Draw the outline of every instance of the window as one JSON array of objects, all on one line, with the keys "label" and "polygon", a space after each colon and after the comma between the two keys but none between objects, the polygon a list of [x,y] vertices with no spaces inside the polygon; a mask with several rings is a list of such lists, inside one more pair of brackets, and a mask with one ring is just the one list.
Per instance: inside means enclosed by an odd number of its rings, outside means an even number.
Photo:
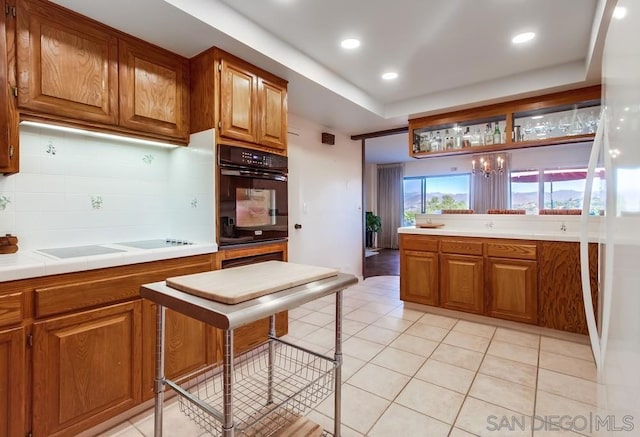
[{"label": "window", "polygon": [[470,202],[470,174],[463,174],[461,175],[435,176],[414,177],[404,178],[404,225],[415,225],[415,215],[418,213],[437,213],[443,209],[468,209]]},{"label": "window", "polygon": [[[540,209],[581,209],[583,205],[584,192],[587,173],[587,169],[583,168],[572,169],[547,169],[511,171],[511,209],[525,209],[528,214],[537,214]],[[601,195],[604,191],[604,169],[598,168],[595,175],[591,203],[590,214],[597,214],[604,206],[604,199]]]}]

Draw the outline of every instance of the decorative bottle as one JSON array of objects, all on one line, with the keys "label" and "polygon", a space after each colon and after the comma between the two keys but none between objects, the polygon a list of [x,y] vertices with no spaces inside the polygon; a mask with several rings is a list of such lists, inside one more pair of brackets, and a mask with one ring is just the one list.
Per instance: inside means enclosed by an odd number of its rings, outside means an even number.
[{"label": "decorative bottle", "polygon": [[494,125],[493,138],[493,142],[494,144],[498,144],[502,143],[501,134],[498,122],[495,122]]},{"label": "decorative bottle", "polygon": [[490,123],[489,122],[486,126],[484,137],[484,145],[493,145],[494,143],[494,135],[490,125]]}]

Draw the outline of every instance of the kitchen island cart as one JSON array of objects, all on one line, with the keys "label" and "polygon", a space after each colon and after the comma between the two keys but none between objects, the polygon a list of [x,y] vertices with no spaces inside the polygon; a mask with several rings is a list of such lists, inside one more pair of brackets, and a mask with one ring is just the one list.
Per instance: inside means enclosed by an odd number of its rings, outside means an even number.
[{"label": "kitchen island cart", "polygon": [[[155,436],[162,436],[162,413],[166,386],[177,392],[180,410],[212,435],[225,437],[278,435],[291,426],[301,426],[303,414],[334,391],[334,436],[340,436],[342,337],[342,290],[358,282],[354,276],[316,267],[275,261],[176,278],[141,286],[141,296],[157,303],[155,411]],[[164,352],[165,312],[166,308],[176,311],[222,330],[222,362],[208,370],[177,381],[168,380],[164,374]],[[275,334],[275,314],[335,293],[335,347],[332,358],[277,338]],[[234,356],[234,330],[265,317],[270,317],[269,338],[266,343],[238,356]],[[224,287],[244,289],[239,291],[222,291]],[[250,287],[246,286],[247,278],[253,278]],[[294,279],[286,275],[287,271],[294,272]],[[240,303],[222,303],[216,300],[231,301]],[[276,278],[274,283],[268,276]]]}]

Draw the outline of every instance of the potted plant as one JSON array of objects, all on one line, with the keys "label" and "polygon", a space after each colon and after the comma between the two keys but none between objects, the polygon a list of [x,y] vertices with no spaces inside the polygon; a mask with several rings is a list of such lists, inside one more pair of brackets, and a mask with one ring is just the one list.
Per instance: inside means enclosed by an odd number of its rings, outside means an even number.
[{"label": "potted plant", "polygon": [[370,211],[367,211],[366,214],[366,247],[373,247],[373,235],[381,230],[381,221],[380,217],[374,214]]}]

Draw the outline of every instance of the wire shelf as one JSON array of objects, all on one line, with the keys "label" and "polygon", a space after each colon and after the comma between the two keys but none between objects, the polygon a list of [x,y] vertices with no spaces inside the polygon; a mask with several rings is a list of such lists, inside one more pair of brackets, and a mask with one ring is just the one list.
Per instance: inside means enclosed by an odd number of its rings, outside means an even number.
[{"label": "wire shelf", "polygon": [[[271,402],[268,402],[269,386],[269,342],[238,357],[234,362],[233,385],[233,413],[235,434],[240,436],[255,437],[264,437],[271,436],[294,421],[308,410],[324,399],[333,391],[336,365],[334,360],[276,339],[270,339],[274,347],[271,392]],[[208,371],[183,382],[177,387],[169,381],[166,382],[178,391],[179,409],[202,428],[214,436],[222,436],[223,386],[221,364]]]}]

